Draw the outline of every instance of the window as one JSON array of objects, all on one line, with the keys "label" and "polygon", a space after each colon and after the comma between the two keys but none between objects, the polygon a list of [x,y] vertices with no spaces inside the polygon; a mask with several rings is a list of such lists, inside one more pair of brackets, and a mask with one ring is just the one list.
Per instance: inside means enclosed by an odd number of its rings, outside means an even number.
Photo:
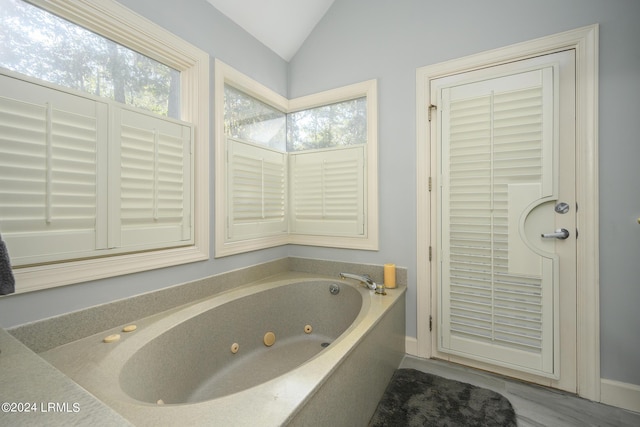
[{"label": "window", "polygon": [[[136,15],[114,1],[73,3],[57,0],[32,2],[42,10],[18,0],[1,0],[3,20],[2,38],[8,55],[2,55],[0,73],[0,125],[3,129],[0,162],[0,231],[7,243],[15,270],[17,292],[21,292],[208,259],[208,55]],[[73,69],[66,66],[79,61],[82,66]],[[64,48],[59,49],[51,43],[58,40]],[[34,19],[39,24],[27,31]],[[8,20],[7,13],[19,15]],[[35,52],[37,61],[27,51]],[[13,37],[17,45],[8,42]]]},{"label": "window", "polygon": [[377,114],[376,81],[370,81],[293,100],[286,99],[220,62],[216,63],[216,208],[216,227],[216,257],[290,243],[309,245],[376,250],[378,244],[377,221]]},{"label": "window", "polygon": [[232,86],[225,84],[224,89],[224,124],[225,134],[229,137],[261,145],[282,151],[286,151],[286,114],[271,106],[252,97]]},{"label": "window", "polygon": [[62,86],[113,100],[177,119],[180,117],[180,72],[164,64],[46,11],[21,0],[0,0],[0,38],[3,50],[0,56],[0,66],[22,74]]},{"label": "window", "polygon": [[366,162],[364,146],[359,145],[353,147],[323,150],[310,152],[298,152],[290,154],[290,232],[296,235],[362,237],[366,236],[365,208],[366,192],[365,178]]},{"label": "window", "polygon": [[294,112],[287,115],[287,152],[336,147],[341,147],[367,143],[367,97],[361,97],[356,99],[344,101],[332,104]]},{"label": "window", "polygon": [[227,193],[228,199],[227,238],[230,242],[286,233],[287,227],[286,199],[287,195],[286,178],[286,153],[234,139],[228,137],[227,141],[228,161],[228,178]]}]

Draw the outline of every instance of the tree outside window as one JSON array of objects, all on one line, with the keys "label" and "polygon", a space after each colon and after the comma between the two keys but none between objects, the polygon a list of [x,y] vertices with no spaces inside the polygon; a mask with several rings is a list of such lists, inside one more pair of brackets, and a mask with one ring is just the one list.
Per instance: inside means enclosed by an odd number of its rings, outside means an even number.
[{"label": "tree outside window", "polygon": [[0,67],[62,86],[107,98],[176,119],[180,117],[180,72],[167,66],[21,0],[0,0]]}]

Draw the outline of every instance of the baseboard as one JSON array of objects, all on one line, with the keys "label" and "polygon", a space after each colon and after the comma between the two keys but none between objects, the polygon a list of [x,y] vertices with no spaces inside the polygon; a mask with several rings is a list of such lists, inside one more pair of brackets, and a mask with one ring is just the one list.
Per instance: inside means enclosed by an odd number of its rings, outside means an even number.
[{"label": "baseboard", "polygon": [[640,413],[640,386],[607,379],[601,379],[601,403],[602,403]]},{"label": "baseboard", "polygon": [[410,355],[413,356],[418,357],[417,344],[417,339],[414,337],[406,336],[405,339],[405,352]]}]

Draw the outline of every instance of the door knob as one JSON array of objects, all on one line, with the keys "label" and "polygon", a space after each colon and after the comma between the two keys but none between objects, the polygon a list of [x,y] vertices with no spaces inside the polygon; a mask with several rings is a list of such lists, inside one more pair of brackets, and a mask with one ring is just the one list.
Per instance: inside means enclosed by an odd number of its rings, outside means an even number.
[{"label": "door knob", "polygon": [[563,240],[568,238],[570,235],[569,231],[563,228],[561,229],[557,229],[555,232],[551,233],[545,233],[541,234],[542,239],[543,238],[555,238]]}]

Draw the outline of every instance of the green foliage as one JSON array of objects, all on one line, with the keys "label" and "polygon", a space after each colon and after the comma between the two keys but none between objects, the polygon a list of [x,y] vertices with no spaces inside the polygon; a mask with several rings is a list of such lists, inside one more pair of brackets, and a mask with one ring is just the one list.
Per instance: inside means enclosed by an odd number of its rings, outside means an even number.
[{"label": "green foliage", "polygon": [[179,118],[179,71],[173,69],[94,33],[20,0],[0,0],[0,67],[63,86],[121,102],[163,115]]},{"label": "green foliage", "polygon": [[366,98],[360,98],[301,111],[289,114],[287,120],[287,151],[296,151],[347,146],[366,143],[367,133]]},{"label": "green foliage", "polygon": [[225,134],[228,136],[270,147],[282,151],[298,151],[350,146],[367,143],[367,126],[366,97],[341,102],[287,114],[283,113],[229,85],[225,85]]},{"label": "green foliage", "polygon": [[225,85],[225,117],[224,122],[226,135],[231,137],[277,149],[285,152],[286,126],[286,114],[228,85]]}]

